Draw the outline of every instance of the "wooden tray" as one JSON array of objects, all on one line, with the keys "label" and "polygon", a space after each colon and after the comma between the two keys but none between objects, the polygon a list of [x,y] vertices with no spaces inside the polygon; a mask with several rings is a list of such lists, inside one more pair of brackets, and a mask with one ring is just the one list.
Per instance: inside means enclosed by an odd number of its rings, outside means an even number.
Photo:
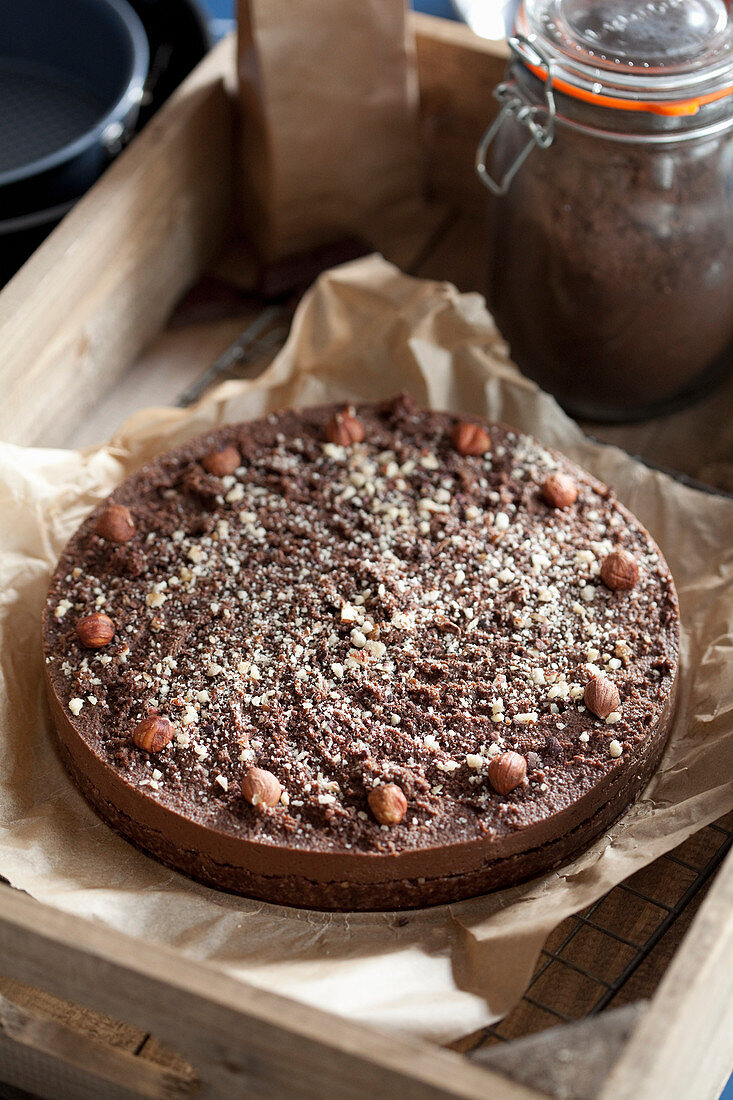
[{"label": "wooden tray", "polygon": [[[498,1097],[715,1097],[733,1061],[733,861],[724,859],[733,821],[712,825],[552,933],[523,1003],[502,1022],[444,1050],[424,1042],[392,1039],[245,984],[169,949],[137,941],[47,907],[5,885],[0,894],[0,1081],[45,1097],[293,1096]],[[243,299],[236,315],[205,324],[189,312],[163,330],[174,306],[207,269],[232,272],[246,285],[248,269],[231,243],[234,57],[231,41],[215,49],[0,295],[0,438],[23,444],[68,444],[102,438],[132,408],[176,399],[244,327],[260,319],[245,368],[256,371],[273,348],[262,341],[261,305]],[[493,111],[491,93],[503,70],[506,54],[457,25],[415,16],[426,158],[433,205],[422,226],[403,227],[383,249],[405,269],[431,277],[451,278],[464,289],[480,288],[482,279],[475,227],[484,198],[472,171],[475,146]],[[648,436],[630,431],[615,440],[655,457]]]}]

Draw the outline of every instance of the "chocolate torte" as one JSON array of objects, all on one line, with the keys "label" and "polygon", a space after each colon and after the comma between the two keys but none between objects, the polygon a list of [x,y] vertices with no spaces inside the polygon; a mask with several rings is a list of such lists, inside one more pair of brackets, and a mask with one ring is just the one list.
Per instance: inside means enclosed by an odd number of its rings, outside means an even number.
[{"label": "chocolate torte", "polygon": [[402,396],[382,405],[289,411],[222,428],[158,458],[121,485],[83,524],[64,550],[50,587],[44,625],[48,693],[63,760],[85,796],[108,823],[148,853],[204,883],[266,900],[322,909],[391,909],[450,902],[517,882],[566,862],[616,819],[646,784],[659,759],[670,727],[678,666],[679,607],[669,570],[651,537],[605,485],[537,441],[504,426],[423,410]]}]

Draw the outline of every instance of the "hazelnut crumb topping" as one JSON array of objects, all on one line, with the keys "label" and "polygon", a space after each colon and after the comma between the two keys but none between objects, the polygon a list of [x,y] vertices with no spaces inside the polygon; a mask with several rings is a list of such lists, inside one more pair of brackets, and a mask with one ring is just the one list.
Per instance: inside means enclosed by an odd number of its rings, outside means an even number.
[{"label": "hazelnut crumb topping", "polygon": [[[193,799],[204,816],[246,819],[254,834],[308,847],[319,843],[386,851],[401,843],[429,845],[436,837],[475,838],[489,825],[501,834],[556,812],[593,786],[618,757],[671,684],[675,598],[668,573],[647,535],[599,484],[529,437],[493,425],[489,431],[437,414],[414,414],[394,406],[271,416],[252,436],[245,425],[189,445],[131,480],[115,495],[134,518],[134,536],[117,542],[96,536],[93,516],[64,555],[48,602],[48,665],[67,707],[114,766],[169,806]],[[116,628],[102,655],[79,644],[73,621],[100,611]],[[600,576],[601,566],[620,546],[640,568],[632,589],[618,587],[619,561],[630,572],[627,557],[615,557],[614,589]],[[548,508],[548,478],[557,504]],[[619,737],[607,743],[606,725]],[[144,766],[153,752],[155,772]]]}]

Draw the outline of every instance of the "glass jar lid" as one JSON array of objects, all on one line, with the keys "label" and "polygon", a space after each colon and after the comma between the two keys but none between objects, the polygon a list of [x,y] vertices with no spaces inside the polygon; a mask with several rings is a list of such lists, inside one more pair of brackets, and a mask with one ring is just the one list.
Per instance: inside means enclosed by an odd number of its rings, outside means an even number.
[{"label": "glass jar lid", "polygon": [[701,105],[733,93],[733,19],[724,0],[524,0],[517,18],[517,32],[532,42],[549,64],[555,88],[572,95],[609,106],[668,114],[694,114]]}]

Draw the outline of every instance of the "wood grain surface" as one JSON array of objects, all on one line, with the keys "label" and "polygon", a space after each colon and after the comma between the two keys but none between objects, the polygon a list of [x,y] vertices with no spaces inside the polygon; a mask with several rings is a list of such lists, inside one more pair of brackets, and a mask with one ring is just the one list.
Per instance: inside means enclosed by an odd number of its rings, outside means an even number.
[{"label": "wood grain surface", "polygon": [[[393,1038],[300,1003],[270,993],[189,958],[182,966],[180,953],[157,943],[149,944],[45,906],[5,885],[0,888],[0,969],[11,978],[103,1013],[121,1013],[125,1024],[148,1031],[191,1061],[201,1081],[202,1095],[224,1097],[239,1095],[360,1098],[369,1094],[401,1096],[408,1100],[479,1100],[490,1092],[501,1100],[536,1100],[538,1093],[469,1062],[456,1053],[416,1040]],[[128,1062],[141,1063],[138,1072],[143,1085],[160,1063],[133,1057],[123,1048],[107,1045],[104,1052],[87,1057],[98,1041],[86,1035],[72,1039],[72,1029],[47,1015],[41,1026],[30,1011],[9,1005],[1,1031],[16,1047],[30,1046],[80,1070],[88,1062],[91,1074],[136,1085]],[[168,1066],[157,1074],[168,1090],[186,1076]],[[143,1095],[169,1095],[164,1090]],[[121,1063],[129,1075],[118,1074]]]}]

